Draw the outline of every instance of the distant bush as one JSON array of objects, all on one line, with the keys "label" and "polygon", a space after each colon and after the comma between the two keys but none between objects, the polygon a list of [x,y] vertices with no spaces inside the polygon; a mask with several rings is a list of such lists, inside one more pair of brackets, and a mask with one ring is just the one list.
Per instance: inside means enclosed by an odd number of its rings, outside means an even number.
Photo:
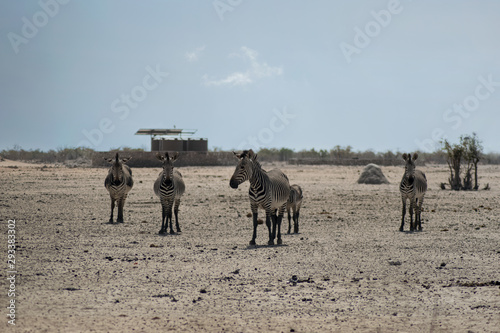
[{"label": "distant bush", "polygon": [[[478,181],[478,162],[483,159],[483,148],[481,140],[480,141],[475,132],[470,136],[461,135],[459,144],[451,144],[446,139],[442,141],[442,150],[446,155],[447,159],[446,160],[450,170],[449,184],[453,190],[478,190],[479,186]],[[472,184],[472,171],[474,168],[474,187]]]},{"label": "distant bush", "polygon": [[[329,150],[324,149],[318,150],[314,149],[295,151],[290,148],[261,148],[258,152],[259,160],[266,162],[288,162],[292,160],[304,160],[317,161],[328,165],[328,161],[344,161],[343,165],[349,165],[351,160],[369,160],[382,165],[388,165],[382,161],[395,161],[394,164],[401,162],[402,152],[395,151],[376,152],[372,150],[362,151],[354,151],[351,146],[342,147],[338,145]],[[95,152],[93,149],[80,147],[76,148],[59,148],[55,150],[43,151],[39,149],[33,150],[25,150],[18,146],[15,146],[11,149],[0,151],[0,156],[6,159],[43,163],[63,163],[67,161],[84,160],[91,161]],[[441,149],[432,153],[418,152],[421,163],[426,163],[447,164],[447,153]],[[500,154],[496,153],[490,153],[488,154],[483,154],[481,160],[483,164],[500,164]],[[112,152],[146,152],[143,148],[120,147],[109,150]],[[214,148],[210,153],[225,152],[220,148]]]},{"label": "distant bush", "polygon": [[25,150],[19,147],[14,147],[13,149],[5,150],[1,150],[0,155],[4,158],[12,160],[16,160],[45,163],[54,163],[58,162],[62,163],[68,160],[85,159],[90,160],[94,150],[89,148],[60,148],[56,150],[51,150],[44,152],[39,149],[33,150]]}]

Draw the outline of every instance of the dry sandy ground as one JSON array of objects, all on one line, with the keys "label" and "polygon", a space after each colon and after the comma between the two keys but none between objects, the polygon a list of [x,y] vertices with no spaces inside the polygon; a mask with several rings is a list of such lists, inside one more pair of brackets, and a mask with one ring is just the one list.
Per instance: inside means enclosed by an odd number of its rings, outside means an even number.
[{"label": "dry sandy ground", "polygon": [[[0,273],[1,332],[80,332],[87,331],[132,332],[162,331],[203,332],[500,332],[500,205],[500,167],[480,166],[481,184],[490,183],[491,191],[455,192],[439,189],[439,184],[447,179],[447,168],[441,165],[420,167],[427,173],[429,188],[424,205],[423,232],[399,232],[401,206],[398,185],[404,167],[386,167],[382,169],[391,185],[359,185],[355,183],[363,167],[303,166],[281,166],[292,182],[302,185],[305,195],[299,234],[284,235],[282,246],[267,246],[266,226],[259,226],[256,246],[249,246],[252,230],[247,190],[248,182],[235,191],[228,186],[234,167],[181,167],[187,189],[181,204],[180,221],[182,234],[159,236],[161,214],[159,201],[153,194],[153,183],[160,169],[133,169],[135,183],[125,207],[125,224],[109,224],[109,197],[104,187],[105,169],[70,168],[0,162],[1,254],[7,263],[7,220],[16,219],[16,327],[7,323],[8,285],[6,263]],[[295,274],[299,282],[289,282]]]}]

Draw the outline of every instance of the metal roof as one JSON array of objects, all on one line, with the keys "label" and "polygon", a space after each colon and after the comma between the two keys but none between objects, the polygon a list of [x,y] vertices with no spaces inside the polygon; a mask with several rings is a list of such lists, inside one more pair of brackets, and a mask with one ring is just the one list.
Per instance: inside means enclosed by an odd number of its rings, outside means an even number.
[{"label": "metal roof", "polygon": [[149,135],[153,136],[160,135],[178,136],[187,135],[191,135],[195,134],[197,130],[189,129],[177,129],[173,128],[175,129],[140,129],[134,134],[139,135]]}]

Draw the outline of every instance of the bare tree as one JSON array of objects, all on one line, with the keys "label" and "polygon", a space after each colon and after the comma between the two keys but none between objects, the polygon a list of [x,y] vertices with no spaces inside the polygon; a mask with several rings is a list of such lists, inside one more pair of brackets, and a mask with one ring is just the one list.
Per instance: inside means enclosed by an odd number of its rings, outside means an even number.
[{"label": "bare tree", "polygon": [[[478,139],[477,134],[473,132],[472,136],[460,137],[462,146],[463,144],[465,155],[464,153],[464,158],[467,163],[467,168],[466,175],[464,181],[464,189],[471,190],[471,189],[478,190],[479,186],[478,181],[478,164],[482,157],[483,153],[483,149],[482,142]],[[474,169],[474,187],[472,187],[472,179],[471,172],[473,167]]]},{"label": "bare tree", "polygon": [[445,138],[442,142],[443,147],[442,149],[447,155],[447,163],[449,167],[450,171],[450,175],[449,182],[452,190],[460,190],[462,186],[461,185],[460,170],[461,172],[461,162],[463,154],[463,146],[455,144],[450,144]]},{"label": "bare tree", "polygon": [[[446,139],[442,141],[442,151],[446,153],[447,161],[450,171],[449,185],[450,184],[452,190],[477,190],[479,186],[478,183],[478,164],[482,157],[482,152],[483,148],[480,141],[475,133],[471,136],[460,136],[460,144],[450,144]],[[472,185],[472,170],[474,167],[474,188]],[[462,184],[461,173],[464,169],[463,183]]]}]

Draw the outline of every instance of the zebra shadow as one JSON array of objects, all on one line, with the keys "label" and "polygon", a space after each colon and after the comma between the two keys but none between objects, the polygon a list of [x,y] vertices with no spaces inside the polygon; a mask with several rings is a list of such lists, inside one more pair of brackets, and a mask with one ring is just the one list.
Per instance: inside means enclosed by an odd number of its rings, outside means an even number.
[{"label": "zebra shadow", "polygon": [[421,230],[417,230],[411,231],[409,230],[399,231],[399,233],[402,233],[406,235],[415,234],[423,233],[424,230],[423,229]]},{"label": "zebra shadow", "polygon": [[125,223],[123,222],[118,222],[107,221],[100,223],[103,225],[122,225]]},{"label": "zebra shadow", "polygon": [[257,244],[255,245],[247,245],[247,247],[243,249],[246,250],[257,250],[263,248],[273,248],[288,247],[288,244],[276,244],[272,245],[264,244],[259,245]]},{"label": "zebra shadow", "polygon": [[179,235],[183,234],[181,232],[177,232],[173,233],[166,232],[164,233],[157,233],[157,236],[162,237],[181,236]]}]

